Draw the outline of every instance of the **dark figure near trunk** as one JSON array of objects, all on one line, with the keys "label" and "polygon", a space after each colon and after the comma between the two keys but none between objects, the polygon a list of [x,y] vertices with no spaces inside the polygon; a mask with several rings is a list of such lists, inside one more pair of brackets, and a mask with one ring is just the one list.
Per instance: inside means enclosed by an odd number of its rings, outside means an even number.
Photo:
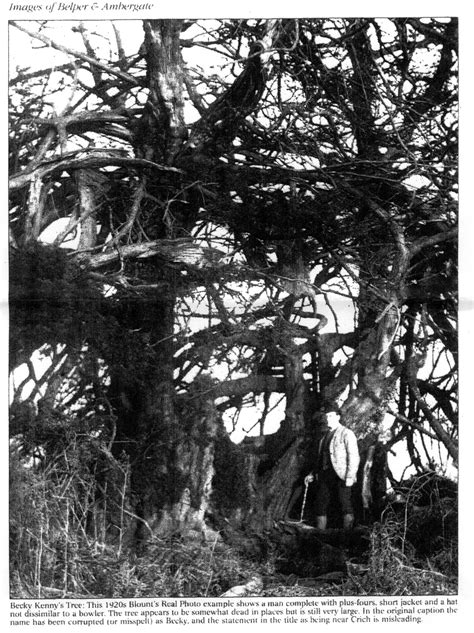
[{"label": "dark figure near trunk", "polygon": [[351,430],[343,426],[339,420],[339,414],[335,411],[326,412],[326,423],[324,427],[322,436],[318,444],[317,453],[313,470],[305,478],[305,487],[314,482],[316,486],[314,508],[316,519],[316,527],[323,530],[327,528],[327,512],[330,503],[336,498],[342,514],[344,529],[352,529],[354,521],[354,513],[352,503],[352,487],[356,480],[358,467],[360,460],[356,436]]}]

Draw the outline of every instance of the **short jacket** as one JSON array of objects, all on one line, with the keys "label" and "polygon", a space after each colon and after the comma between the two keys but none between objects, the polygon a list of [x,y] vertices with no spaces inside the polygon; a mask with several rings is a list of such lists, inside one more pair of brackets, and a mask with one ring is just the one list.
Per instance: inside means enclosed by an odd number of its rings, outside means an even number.
[{"label": "short jacket", "polygon": [[[356,437],[352,430],[339,424],[336,428],[329,444],[329,452],[332,465],[338,477],[344,481],[348,479],[356,480],[359,463],[360,460],[358,446]],[[318,447],[318,461],[321,457],[321,452],[324,442],[322,437]]]}]

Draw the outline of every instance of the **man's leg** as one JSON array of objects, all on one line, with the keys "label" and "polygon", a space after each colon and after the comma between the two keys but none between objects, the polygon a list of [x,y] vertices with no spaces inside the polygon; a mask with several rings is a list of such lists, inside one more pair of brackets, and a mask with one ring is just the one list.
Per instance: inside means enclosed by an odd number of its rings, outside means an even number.
[{"label": "man's leg", "polygon": [[331,490],[327,478],[327,472],[323,472],[318,475],[317,485],[315,495],[315,503],[314,503],[316,527],[321,530],[325,530],[327,526],[327,510],[331,496]]},{"label": "man's leg", "polygon": [[321,530],[325,530],[327,526],[327,516],[325,515],[318,515],[320,516],[316,516],[316,527]]},{"label": "man's leg", "polygon": [[348,530],[353,528],[354,524],[354,516],[352,502],[352,487],[347,487],[343,481],[340,481],[338,488],[339,488],[339,499],[342,513],[343,517],[343,529]]},{"label": "man's leg", "polygon": [[[292,511],[293,507],[296,503],[297,500],[301,499],[303,487],[299,484],[294,490],[292,494],[289,502],[287,508],[284,518],[284,520],[289,520],[291,519],[290,514]],[[299,511],[301,514],[301,509],[300,507]]]}]

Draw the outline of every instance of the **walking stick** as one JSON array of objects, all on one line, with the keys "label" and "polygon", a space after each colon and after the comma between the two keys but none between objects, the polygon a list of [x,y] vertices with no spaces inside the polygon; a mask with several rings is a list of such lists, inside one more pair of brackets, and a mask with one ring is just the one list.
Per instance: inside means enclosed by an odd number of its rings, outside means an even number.
[{"label": "walking stick", "polygon": [[309,483],[309,482],[305,480],[305,487],[300,516],[300,518],[299,522],[303,522],[303,519],[306,501],[307,494]]}]

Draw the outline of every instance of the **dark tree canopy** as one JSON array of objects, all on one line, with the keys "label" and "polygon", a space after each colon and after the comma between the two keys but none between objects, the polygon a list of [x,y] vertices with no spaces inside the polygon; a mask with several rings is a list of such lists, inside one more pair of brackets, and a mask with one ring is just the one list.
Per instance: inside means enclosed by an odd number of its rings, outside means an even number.
[{"label": "dark tree canopy", "polygon": [[[291,492],[310,461],[320,411],[337,403],[344,423],[359,435],[362,453],[374,445],[381,465],[374,490],[387,473],[384,458],[393,448],[405,453],[417,472],[457,464],[457,21],[453,19],[339,19],[158,20],[130,23],[122,34],[119,23],[11,23],[11,36],[35,51],[57,51],[54,63],[12,69],[10,77],[10,361],[13,374],[11,433],[25,452],[40,454],[44,466],[73,444],[89,455],[84,465],[101,490],[113,488],[111,459],[127,472],[126,505],[138,537],[172,527],[216,526],[223,518],[262,526],[291,512]],[[245,426],[259,425],[260,435],[236,445],[229,441],[230,425]],[[278,402],[282,420],[278,431],[269,435],[266,420]],[[118,519],[109,507],[110,525]]]}]

